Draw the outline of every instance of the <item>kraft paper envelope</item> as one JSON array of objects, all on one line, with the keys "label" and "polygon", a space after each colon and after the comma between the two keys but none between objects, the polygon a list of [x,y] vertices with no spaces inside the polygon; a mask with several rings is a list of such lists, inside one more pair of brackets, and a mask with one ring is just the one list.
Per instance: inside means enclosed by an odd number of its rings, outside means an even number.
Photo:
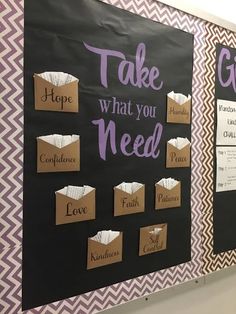
[{"label": "kraft paper envelope", "polygon": [[114,239],[114,240],[107,244],[103,244],[101,243],[88,238],[88,244],[87,263],[87,269],[90,269],[122,261],[122,249],[123,235],[120,231],[120,235]]},{"label": "kraft paper envelope", "polygon": [[[79,110],[78,90],[79,82],[78,80],[61,86],[56,86],[34,73],[34,81],[35,103],[35,109],[38,110],[52,111],[67,112],[78,112]],[[49,95],[46,97],[45,95]]]},{"label": "kraft paper envelope", "polygon": [[191,116],[191,99],[190,99],[183,104],[181,105],[171,98],[167,96],[167,122],[172,123],[190,124]]},{"label": "kraft paper envelope", "polygon": [[[140,232],[139,251],[139,256],[141,256],[161,251],[166,249],[167,245],[167,225],[166,223],[164,224],[159,224],[140,228]],[[163,229],[157,235],[152,234],[149,232],[154,230],[154,228],[159,228]]]},{"label": "kraft paper envelope", "polygon": [[144,212],[145,208],[145,186],[143,185],[142,187],[135,192],[131,194],[125,192],[118,188],[114,187],[114,216],[118,216],[131,214],[135,213]]},{"label": "kraft paper envelope", "polygon": [[80,169],[80,140],[78,140],[61,148],[59,148],[40,139],[37,139],[37,173],[44,172],[58,172],[79,171]]},{"label": "kraft paper envelope", "polygon": [[166,167],[169,168],[188,167],[190,167],[190,144],[187,145],[181,149],[180,150],[178,149],[174,146],[169,143],[167,143],[166,162]]},{"label": "kraft paper envelope", "polygon": [[168,189],[156,183],[155,188],[155,209],[163,209],[167,208],[180,207],[181,205],[181,182],[178,182],[176,186],[171,189]]},{"label": "kraft paper envelope", "polygon": [[56,195],[56,225],[71,223],[95,219],[95,189],[93,189],[93,190],[79,199],[77,200],[57,192],[55,193]]}]

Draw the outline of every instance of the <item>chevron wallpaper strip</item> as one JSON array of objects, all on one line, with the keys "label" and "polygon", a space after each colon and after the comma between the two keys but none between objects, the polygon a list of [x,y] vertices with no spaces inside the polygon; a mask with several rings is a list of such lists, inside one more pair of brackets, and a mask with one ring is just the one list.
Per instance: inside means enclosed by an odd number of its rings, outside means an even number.
[{"label": "chevron wallpaper strip", "polygon": [[214,137],[214,114],[215,96],[214,92],[215,86],[215,76],[216,44],[219,43],[236,48],[236,34],[228,30],[222,28],[210,23],[206,23],[206,30],[205,73],[204,104],[204,122],[203,143],[204,147],[203,154],[203,190],[204,192],[202,196],[203,202],[203,233],[202,237],[203,253],[203,272],[205,274],[230,266],[236,264],[236,250],[226,252],[216,255],[213,251],[213,174],[213,159],[214,147],[213,143]]},{"label": "chevron wallpaper strip", "polygon": [[22,257],[21,246],[17,246],[10,248],[5,248],[0,254],[0,314],[10,313],[14,314],[21,313],[21,265]]},{"label": "chevron wallpaper strip", "polygon": [[23,130],[23,12],[23,1],[18,1],[13,4],[6,0],[2,0],[0,6],[0,23],[1,35],[0,58],[1,62],[0,81],[0,90],[1,96],[0,100],[1,142],[0,157],[1,161],[0,168],[1,195],[0,226],[0,235],[1,239],[0,246],[0,251],[3,249],[21,245],[22,205],[22,188]]},{"label": "chevron wallpaper strip", "polygon": [[23,156],[23,0],[13,1],[1,0],[0,5],[0,109],[0,128],[1,132],[0,147],[0,185],[1,183],[0,225],[0,313],[20,313],[21,305],[21,263],[22,259],[21,254],[22,230],[22,196]]},{"label": "chevron wallpaper strip", "polygon": [[[152,0],[137,0],[133,1],[127,0],[103,0],[107,3],[161,23],[175,27],[194,34],[194,46],[193,91],[192,100],[193,104],[192,141],[192,199],[191,203],[192,209],[192,258],[191,262],[183,264],[123,282],[81,295],[30,310],[24,313],[56,314],[69,313],[78,314],[95,313],[158,291],[192,279],[202,275],[202,264],[201,231],[202,227],[201,218],[202,203],[201,199],[202,193],[201,189],[202,159],[202,111],[204,96],[203,92],[204,82],[204,44],[205,22]],[[4,185],[2,196],[4,200],[0,221],[3,226],[0,232],[4,240],[0,251],[1,255],[0,266],[1,274],[0,313],[20,313],[21,301],[21,263],[22,191],[22,160],[23,156],[22,145],[23,117],[22,102],[22,64],[23,60],[22,49],[23,31],[22,27],[23,19],[23,1],[17,0],[12,4],[7,0],[2,0],[0,5],[1,13],[0,25],[1,35],[4,39],[1,48],[1,64],[2,72],[0,93],[5,97],[1,104],[3,139],[1,143],[1,157],[2,161],[1,170],[1,181]]]}]

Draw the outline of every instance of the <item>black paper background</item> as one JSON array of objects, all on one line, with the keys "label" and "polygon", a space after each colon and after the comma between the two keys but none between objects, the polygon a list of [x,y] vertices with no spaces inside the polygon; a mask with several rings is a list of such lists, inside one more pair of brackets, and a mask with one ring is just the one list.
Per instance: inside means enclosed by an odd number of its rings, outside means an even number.
[{"label": "black paper background", "polygon": [[[236,207],[235,203],[236,197],[236,191],[215,192],[216,178],[216,151],[214,148],[214,186],[213,209],[214,245],[214,253],[216,254],[228,251],[236,248]],[[216,142],[216,126],[217,110],[216,103],[217,99],[222,99],[232,101],[236,101],[236,94],[231,86],[223,88],[220,84],[216,67],[216,71],[215,106],[215,144]],[[229,73],[225,67],[233,63],[233,60],[236,55],[236,49],[228,47],[227,48],[230,52],[231,56],[231,60],[224,61],[222,69],[224,69],[223,74],[224,80],[228,77]],[[217,43],[216,48],[216,65],[218,64],[218,60],[221,49],[226,46]]]},{"label": "black paper background", "polygon": [[[108,5],[92,0],[77,1],[73,0],[25,0],[25,124],[24,185],[23,264],[23,308],[26,309],[76,295],[185,262],[191,260],[191,214],[190,201],[191,173],[190,168],[165,169],[165,153],[167,140],[179,136],[191,138],[190,125],[166,124],[166,94],[171,91],[192,94],[192,75],[193,35],[140,17]],[[160,91],[155,91],[150,88],[140,88],[122,85],[117,78],[117,69],[118,63],[116,58],[109,58],[108,88],[101,87],[99,74],[100,62],[99,57],[85,49],[83,41],[95,47],[118,50],[125,54],[127,59],[134,61],[137,45],[142,41],[146,46],[146,54],[145,67],[158,66],[164,85]],[[78,114],[69,113],[34,111],[33,74],[45,71],[65,71],[80,78],[80,110]],[[36,173],[36,136],[54,134],[81,134],[81,171],[69,173]],[[55,226],[55,191],[69,184],[74,185],[87,184],[96,187],[96,220]],[[123,262],[86,271],[87,238],[104,229],[123,230]],[[145,183],[146,191],[146,208],[144,213],[130,215],[119,217],[113,217],[113,187],[123,181],[129,182],[136,181]],[[164,128],[160,145],[160,154],[157,159],[132,157],[124,157],[119,150],[119,139],[124,132],[130,133],[133,140],[138,133],[146,137],[152,135],[156,122],[161,122]],[[113,96],[123,101],[157,106],[157,115],[155,119],[142,119],[138,121],[133,117],[102,114],[98,102],[99,97],[107,99]],[[171,176],[182,182],[182,206],[179,208],[154,211],[154,184],[162,178]],[[168,223],[167,250],[141,257],[138,256],[139,237],[139,228],[159,223]],[[97,128],[90,121],[102,118],[108,123],[110,119],[116,122],[118,152],[114,156],[108,148],[107,161],[101,160],[98,153]]]}]

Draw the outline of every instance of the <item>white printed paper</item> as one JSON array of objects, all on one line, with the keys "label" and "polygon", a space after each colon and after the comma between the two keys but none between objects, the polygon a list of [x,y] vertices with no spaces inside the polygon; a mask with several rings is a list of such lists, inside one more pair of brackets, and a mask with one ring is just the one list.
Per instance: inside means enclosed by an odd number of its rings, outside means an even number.
[{"label": "white printed paper", "polygon": [[118,185],[115,187],[127,193],[132,194],[138,191],[143,185],[143,184],[137,182],[133,182],[127,183],[128,182],[123,182]]},{"label": "white printed paper", "polygon": [[51,135],[41,136],[37,137],[37,139],[40,139],[46,142],[59,148],[62,148],[72,143],[77,141],[80,137],[79,135],[74,135],[76,134],[70,135],[64,135],[55,134]]},{"label": "white printed paper", "polygon": [[91,239],[95,241],[106,245],[113,241],[116,238],[120,235],[120,232],[118,231],[106,230],[102,230],[104,231],[99,231],[96,235],[90,238]]},{"label": "white printed paper", "polygon": [[236,102],[219,99],[217,99],[217,124],[216,141],[216,145],[236,145]]},{"label": "white printed paper", "polygon": [[153,235],[157,235],[156,236],[162,231],[162,228],[157,228],[159,227],[155,228],[154,227],[153,231],[148,232]]},{"label": "white printed paper", "polygon": [[45,80],[46,80],[56,86],[62,86],[70,83],[75,81],[79,81],[78,78],[75,77],[70,74],[62,72],[48,71],[49,72],[45,72],[37,74],[39,76]]},{"label": "white printed paper", "polygon": [[67,196],[74,199],[78,200],[85,196],[87,194],[91,192],[94,188],[90,186],[85,185],[83,186],[75,186],[69,185],[57,191],[56,192]]},{"label": "white printed paper", "polygon": [[173,138],[168,141],[168,143],[180,150],[182,149],[189,144],[190,144],[190,142],[187,138],[177,137],[178,138]]},{"label": "white printed paper", "polygon": [[228,191],[232,190],[236,190],[236,147],[217,147],[216,150],[216,168],[217,166],[216,173],[216,192]]},{"label": "white printed paper", "polygon": [[159,182],[158,180],[157,184],[160,185],[169,190],[173,189],[173,188],[180,182],[176,180],[170,177],[171,178],[162,178]]},{"label": "white printed paper", "polygon": [[173,99],[174,101],[180,105],[182,105],[187,102],[187,101],[191,99],[191,96],[190,95],[186,96],[185,95],[180,93],[176,93],[173,91],[172,91],[167,94],[169,98]]}]

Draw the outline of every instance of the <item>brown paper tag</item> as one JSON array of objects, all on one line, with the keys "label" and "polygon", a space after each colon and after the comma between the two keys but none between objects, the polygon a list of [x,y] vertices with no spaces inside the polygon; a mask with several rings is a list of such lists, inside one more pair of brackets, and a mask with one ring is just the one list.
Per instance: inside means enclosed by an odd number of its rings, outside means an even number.
[{"label": "brown paper tag", "polygon": [[[167,224],[159,224],[150,226],[140,228],[140,232],[139,251],[139,256],[145,255],[161,251],[166,249],[167,243]],[[162,228],[162,229],[158,235],[154,235],[149,232],[154,230],[154,228]]]},{"label": "brown paper tag", "polygon": [[181,182],[179,182],[175,187],[170,190],[162,186],[157,183],[155,186],[155,209],[162,209],[169,208],[180,207],[181,205]]},{"label": "brown paper tag", "polygon": [[89,238],[88,239],[88,245],[87,264],[87,269],[90,269],[122,261],[122,249],[123,235],[121,231],[120,235],[107,245],[100,243]]},{"label": "brown paper tag", "polygon": [[78,88],[79,84],[78,80],[61,86],[56,86],[46,80],[42,78],[36,74],[34,74],[34,80],[35,102],[35,109],[38,110],[52,111],[67,112],[79,112],[79,107]]},{"label": "brown paper tag", "polygon": [[186,145],[183,149],[180,150],[168,143],[167,144],[166,163],[166,167],[169,168],[188,167],[190,167],[190,144]]},{"label": "brown paper tag", "polygon": [[127,193],[115,187],[114,190],[114,216],[118,216],[131,214],[135,213],[144,212],[145,208],[145,186],[143,185],[139,190],[132,194]]},{"label": "brown paper tag", "polygon": [[181,105],[176,102],[172,99],[167,96],[167,122],[170,123],[175,123],[190,124],[191,112],[191,100],[186,101],[185,103]]},{"label": "brown paper tag", "polygon": [[44,141],[40,139],[37,139],[37,172],[57,172],[80,171],[80,139],[62,148],[59,148]]},{"label": "brown paper tag", "polygon": [[95,219],[95,189],[93,189],[93,190],[78,200],[76,200],[60,193],[56,192],[56,225],[71,223]]}]

